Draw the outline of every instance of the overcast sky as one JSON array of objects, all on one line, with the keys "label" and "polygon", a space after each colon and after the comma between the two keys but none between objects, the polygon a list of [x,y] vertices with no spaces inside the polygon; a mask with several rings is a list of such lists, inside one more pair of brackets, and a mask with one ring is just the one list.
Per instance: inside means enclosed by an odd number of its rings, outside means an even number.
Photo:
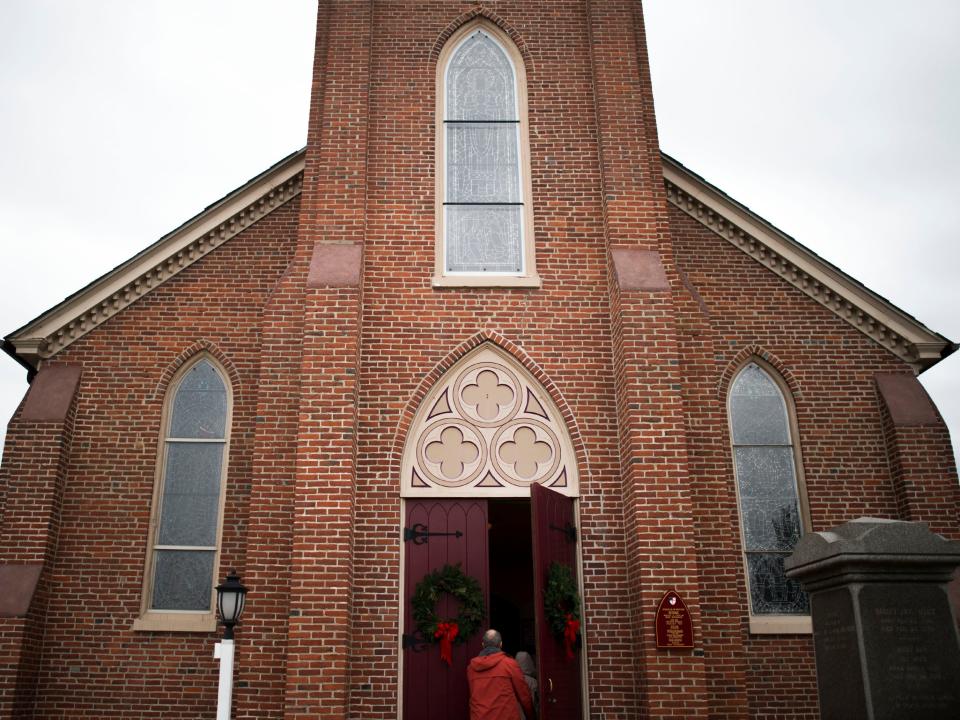
[{"label": "overcast sky", "polygon": [[[648,0],[644,3],[661,144],[664,150],[810,248],[943,335],[960,341],[960,218],[960,3],[955,0],[740,0]],[[305,143],[316,0],[251,1],[151,0],[0,0],[0,335],[9,334]],[[955,433],[960,436],[960,353],[920,376]],[[4,355],[0,357],[0,424],[5,425],[26,389],[24,369]]]}]

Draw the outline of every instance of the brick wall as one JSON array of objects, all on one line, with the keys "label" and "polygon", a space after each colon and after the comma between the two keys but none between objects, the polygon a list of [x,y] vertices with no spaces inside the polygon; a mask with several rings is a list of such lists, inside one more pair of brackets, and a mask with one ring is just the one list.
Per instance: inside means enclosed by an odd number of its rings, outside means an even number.
[{"label": "brick wall", "polygon": [[201,718],[215,715],[217,672],[210,634],[134,632],[130,628],[140,611],[145,555],[161,428],[164,382],[191,351],[210,350],[234,373],[234,409],[221,566],[243,568],[260,359],[260,316],[267,296],[290,261],[299,203],[294,199],[114,317],[58,355],[54,362],[81,366],[82,374],[61,510],[61,527],[51,578],[59,589],[49,597],[43,636],[43,660],[37,683],[35,717]]},{"label": "brick wall", "polygon": [[[483,3],[330,0],[321,4],[303,193],[70,346],[53,360],[83,367],[62,504],[62,527],[51,573],[65,590],[49,599],[35,717],[213,717],[217,671],[210,634],[134,633],[129,627],[138,615],[165,380],[191,353],[205,348],[223,361],[236,385],[221,571],[236,566],[252,591],[238,637],[236,717],[397,718],[400,663],[400,452],[424,380],[483,340],[496,341],[542,378],[571,418],[578,457],[588,686],[592,717],[614,720],[669,717],[812,718],[817,714],[811,638],[750,635],[725,405],[725,382],[755,352],[781,370],[793,392],[813,529],[823,529],[860,515],[898,516],[898,483],[932,475],[921,452],[932,437],[946,463],[941,429],[909,430],[892,475],[889,437],[897,431],[883,414],[874,376],[909,371],[899,360],[665,201],[639,3],[512,0]],[[435,62],[443,37],[480,14],[516,39],[527,67],[535,242],[542,288],[433,288],[435,215]],[[695,619],[696,650],[662,652],[654,648],[651,624],[656,603],[671,586],[682,593]],[[637,262],[663,282],[628,280]]]},{"label": "brick wall", "polygon": [[[724,391],[735,369],[752,356],[760,356],[779,370],[792,390],[799,433],[798,441],[813,530],[824,530],[860,516],[913,519],[898,510],[896,490],[887,455],[883,408],[875,387],[878,373],[910,373],[910,369],[888,352],[680,210],[671,208],[675,255],[689,285],[682,288],[683,361],[691,448],[691,471],[698,508],[697,528],[711,707],[734,716],[741,698],[731,678],[744,678],[752,717],[817,718],[816,683],[810,637],[749,635],[747,628],[747,598],[742,562]],[[944,454],[944,425],[903,431],[931,436],[914,444],[909,461],[923,465],[920,476],[929,479],[939,471],[939,498],[951,496],[952,460]],[[956,526],[956,515],[943,523]]]}]

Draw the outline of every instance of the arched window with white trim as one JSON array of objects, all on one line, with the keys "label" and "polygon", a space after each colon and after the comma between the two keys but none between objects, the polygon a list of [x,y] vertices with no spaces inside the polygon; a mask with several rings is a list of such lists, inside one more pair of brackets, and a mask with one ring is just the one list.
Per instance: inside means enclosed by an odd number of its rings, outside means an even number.
[{"label": "arched window with white trim", "polygon": [[[745,567],[747,579],[752,630],[789,631],[790,622],[776,624],[753,622],[755,618],[779,616],[809,616],[810,609],[808,597],[796,582],[786,578],[783,562],[791,553],[806,526],[799,474],[799,455],[794,439],[794,419],[789,396],[773,372],[752,361],[740,370],[732,382],[729,394],[729,414]],[[797,631],[804,629],[795,623]]]},{"label": "arched window with white trim", "polygon": [[157,483],[154,499],[145,576],[143,609],[134,629],[198,630],[215,628],[213,594],[219,557],[231,412],[230,386],[221,370],[210,357],[204,355],[181,370],[171,384],[165,404]]},{"label": "arched window with white trim", "polygon": [[476,22],[452,35],[438,61],[438,102],[438,247],[435,285],[539,285],[534,266],[525,76],[522,59],[509,37],[487,22]]}]

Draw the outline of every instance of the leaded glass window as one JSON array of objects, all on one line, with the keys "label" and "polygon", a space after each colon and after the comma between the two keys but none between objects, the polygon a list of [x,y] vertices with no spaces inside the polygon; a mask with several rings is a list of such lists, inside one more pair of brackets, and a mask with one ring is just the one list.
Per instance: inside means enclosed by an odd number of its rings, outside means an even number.
[{"label": "leaded glass window", "polygon": [[784,559],[789,556],[803,531],[798,486],[795,450],[791,435],[789,409],[781,389],[771,376],[756,363],[749,363],[737,375],[731,387],[729,408],[735,472],[738,490],[741,525],[752,613],[756,615],[787,615],[810,614],[808,597],[796,582],[787,578],[784,571]]},{"label": "leaded glass window", "polygon": [[219,371],[207,358],[191,365],[175,385],[173,400],[169,408],[164,441],[161,485],[158,496],[159,505],[152,548],[150,595],[148,610],[210,612],[216,559],[218,550],[228,414],[228,397],[226,385]]},{"label": "leaded glass window", "polygon": [[443,156],[444,187],[443,202],[444,272],[468,274],[484,273],[519,274],[524,273],[524,186],[521,172],[520,119],[515,68],[507,52],[492,35],[478,28],[461,40],[449,58],[444,75]]}]

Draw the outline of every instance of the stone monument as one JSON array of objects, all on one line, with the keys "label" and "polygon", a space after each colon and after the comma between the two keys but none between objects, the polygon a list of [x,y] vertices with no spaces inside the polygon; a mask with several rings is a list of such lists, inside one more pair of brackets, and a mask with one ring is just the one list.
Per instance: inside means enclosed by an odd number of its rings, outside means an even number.
[{"label": "stone monument", "polygon": [[925,523],[862,518],[826,531],[804,535],[786,562],[787,576],[799,581],[810,595],[818,684],[822,720],[957,720],[960,716],[960,638],[946,588],[954,568],[960,565],[960,542],[950,541],[929,531]]}]

